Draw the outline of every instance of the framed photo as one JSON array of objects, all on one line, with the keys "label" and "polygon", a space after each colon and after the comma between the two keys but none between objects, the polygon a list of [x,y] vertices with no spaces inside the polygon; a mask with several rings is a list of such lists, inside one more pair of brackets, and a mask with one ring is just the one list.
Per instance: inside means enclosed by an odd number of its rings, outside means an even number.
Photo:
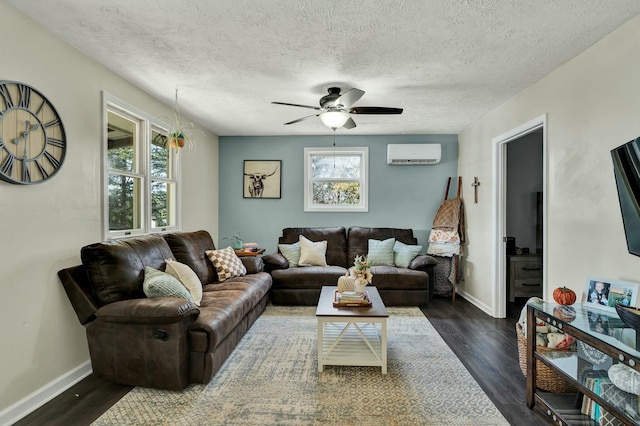
[{"label": "framed photo", "polygon": [[243,181],[243,198],[266,199],[277,199],[281,198],[281,160],[244,160]]},{"label": "framed photo", "polygon": [[585,288],[585,294],[584,303],[588,306],[611,311],[615,311],[615,304],[620,303],[624,305],[636,307],[639,287],[637,283],[628,282],[617,280],[590,277],[586,279]]}]

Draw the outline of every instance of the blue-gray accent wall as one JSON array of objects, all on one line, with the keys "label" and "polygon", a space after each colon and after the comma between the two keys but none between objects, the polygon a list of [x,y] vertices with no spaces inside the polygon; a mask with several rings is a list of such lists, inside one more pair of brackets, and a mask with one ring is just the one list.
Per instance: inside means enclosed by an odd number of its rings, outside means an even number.
[{"label": "blue-gray accent wall", "polygon": [[[257,242],[269,253],[276,251],[278,238],[283,228],[290,227],[356,226],[379,227],[412,228],[425,253],[427,239],[435,213],[443,200],[448,177],[453,177],[449,196],[455,196],[457,189],[457,174],[458,140],[457,135],[390,135],[336,136],[336,146],[343,147],[350,146],[369,147],[369,211],[365,213],[346,213],[304,212],[303,194],[304,180],[304,147],[333,147],[333,134],[326,136],[236,136],[219,138],[219,247],[226,247],[231,243],[222,239],[240,233],[245,242]],[[243,160],[282,160],[281,199],[259,199],[243,198]],[[408,144],[413,143],[438,143],[442,145],[442,161],[435,165],[403,166],[387,166],[387,144]]]}]

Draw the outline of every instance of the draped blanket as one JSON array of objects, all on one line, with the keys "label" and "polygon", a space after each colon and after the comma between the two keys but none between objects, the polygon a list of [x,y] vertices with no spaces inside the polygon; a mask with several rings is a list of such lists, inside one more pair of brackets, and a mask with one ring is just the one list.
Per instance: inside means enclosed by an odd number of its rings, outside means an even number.
[{"label": "draped blanket", "polygon": [[463,279],[460,262],[461,244],[464,240],[464,222],[463,207],[461,198],[459,197],[445,200],[439,208],[435,216],[428,241],[428,245],[427,254],[448,259],[448,261],[437,259],[439,263],[435,266],[436,278],[434,290],[434,294],[447,295],[455,291],[456,284]]},{"label": "draped blanket", "polygon": [[462,200],[459,198],[453,198],[444,201],[439,208],[434,219],[428,242],[430,243],[426,254],[450,257],[460,254],[460,244],[464,239],[464,221],[462,205]]}]

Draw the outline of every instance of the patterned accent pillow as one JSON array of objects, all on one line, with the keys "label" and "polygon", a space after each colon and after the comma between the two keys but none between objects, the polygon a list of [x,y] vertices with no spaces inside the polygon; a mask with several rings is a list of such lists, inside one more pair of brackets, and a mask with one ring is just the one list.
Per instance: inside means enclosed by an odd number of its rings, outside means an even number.
[{"label": "patterned accent pillow", "polygon": [[293,244],[278,244],[278,247],[283,256],[286,258],[289,264],[289,267],[297,267],[298,265],[301,254],[301,249],[300,242],[297,242]]},{"label": "patterned accent pillow", "polygon": [[397,267],[408,268],[411,262],[422,250],[422,246],[418,245],[408,245],[403,243],[399,241],[396,241],[393,248],[394,258],[394,263]]},{"label": "patterned accent pillow", "polygon": [[220,250],[208,250],[204,252],[208,257],[216,269],[219,281],[222,282],[229,278],[246,275],[247,272],[245,267],[240,259],[236,254],[232,247],[228,247]]},{"label": "patterned accent pillow", "polygon": [[391,238],[384,240],[380,240],[368,239],[368,252],[367,257],[371,262],[371,266],[380,266],[385,265],[390,266],[394,266],[394,254],[393,250],[395,242],[395,238]]},{"label": "patterned accent pillow", "polygon": [[299,266],[327,266],[326,259],[327,241],[325,240],[318,242],[314,242],[301,235],[300,234],[299,240],[301,251],[299,262]]},{"label": "patterned accent pillow", "polygon": [[170,275],[153,268],[145,267],[143,287],[143,291],[148,298],[167,297],[176,297],[185,299],[193,302],[193,299],[187,290],[177,279]]},{"label": "patterned accent pillow", "polygon": [[199,306],[202,299],[203,293],[202,284],[196,274],[188,265],[169,259],[166,260],[166,272],[180,281],[189,292],[192,297],[195,304]]}]

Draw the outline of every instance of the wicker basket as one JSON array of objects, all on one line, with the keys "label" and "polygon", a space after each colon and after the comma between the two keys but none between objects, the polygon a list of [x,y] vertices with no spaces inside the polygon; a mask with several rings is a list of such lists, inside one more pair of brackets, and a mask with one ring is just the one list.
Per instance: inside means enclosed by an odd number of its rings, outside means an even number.
[{"label": "wicker basket", "polygon": [[[541,361],[536,360],[536,387],[542,390],[554,393],[570,393],[575,392],[578,390],[568,383]],[[526,378],[527,375],[527,367],[526,363],[527,353],[527,340],[519,323],[516,323],[516,332],[518,340],[518,351],[520,368]],[[573,355],[574,352],[568,351],[561,351],[541,346],[537,346],[536,351],[551,357],[567,357]]]}]

